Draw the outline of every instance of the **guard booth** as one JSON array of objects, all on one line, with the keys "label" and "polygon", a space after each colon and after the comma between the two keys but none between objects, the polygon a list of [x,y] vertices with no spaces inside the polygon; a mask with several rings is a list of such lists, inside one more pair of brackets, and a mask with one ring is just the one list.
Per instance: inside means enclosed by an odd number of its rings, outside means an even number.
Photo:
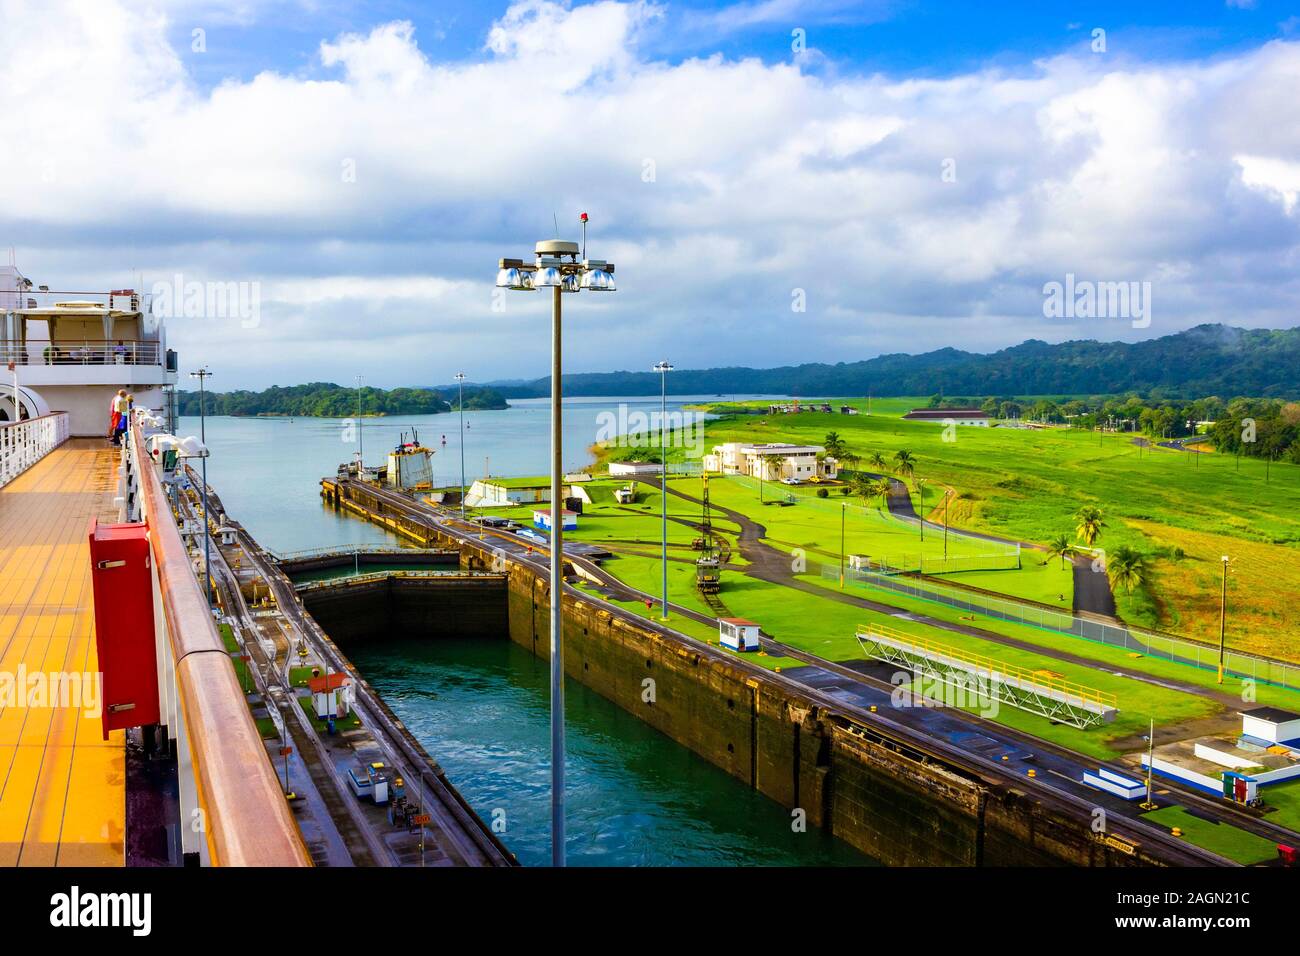
[{"label": "guard booth", "polygon": [[723,646],[740,652],[753,651],[758,651],[760,647],[759,637],[760,625],[755,622],[739,618],[724,618],[719,620],[720,641]]},{"label": "guard booth", "polygon": [[94,598],[95,631],[99,668],[102,675],[101,716],[103,739],[107,740],[111,730],[159,724],[160,709],[151,558],[146,523],[102,524],[92,517],[88,530]]},{"label": "guard booth", "polygon": [[308,680],[308,687],[312,697],[313,711],[317,719],[324,720],[331,718],[340,719],[347,717],[350,712],[350,705],[352,694],[350,677],[342,672],[337,671],[324,675],[315,675]]}]

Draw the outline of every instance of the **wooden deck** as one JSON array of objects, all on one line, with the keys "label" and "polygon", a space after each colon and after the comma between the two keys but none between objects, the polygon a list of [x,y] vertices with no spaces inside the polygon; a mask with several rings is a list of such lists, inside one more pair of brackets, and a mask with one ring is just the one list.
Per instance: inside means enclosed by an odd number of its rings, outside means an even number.
[{"label": "wooden deck", "polygon": [[[0,490],[0,866],[119,866],[124,864],[125,787],[124,734],[116,730],[104,741],[97,706],[100,702],[97,682],[91,699],[39,701],[28,690],[35,674],[95,674],[98,669],[94,638],[92,589],[87,536],[90,517],[117,520],[112,504],[119,452],[100,439],[71,439]],[[26,673],[26,685],[13,683]]]}]

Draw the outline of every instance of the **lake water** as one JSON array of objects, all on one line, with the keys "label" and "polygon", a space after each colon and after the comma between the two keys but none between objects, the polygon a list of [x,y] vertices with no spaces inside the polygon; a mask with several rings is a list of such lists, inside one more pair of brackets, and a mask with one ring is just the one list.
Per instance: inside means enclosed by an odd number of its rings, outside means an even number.
[{"label": "lake water", "polygon": [[[229,510],[264,546],[283,552],[335,545],[396,543],[395,537],[368,523],[340,515],[321,505],[319,479],[334,475],[339,464],[353,460],[358,446],[358,422],[351,419],[295,418],[244,418],[209,416],[206,423],[209,480]],[[513,400],[507,410],[465,412],[465,472],[467,483],[486,474],[501,476],[541,475],[549,473],[549,399]],[[435,484],[458,485],[460,481],[458,416],[453,413],[427,416],[368,418],[360,420],[360,438],[368,464],[382,464],[389,449],[413,430],[434,453]],[[564,463],[567,471],[578,471],[592,461],[589,449],[611,422],[638,421],[637,416],[660,412],[659,398],[575,398],[564,401]],[[669,396],[668,415],[680,414],[684,404],[710,400],[717,396]],[[183,417],[178,424],[179,435],[199,434],[200,424],[196,417]],[[765,396],[728,395],[727,401]]]}]

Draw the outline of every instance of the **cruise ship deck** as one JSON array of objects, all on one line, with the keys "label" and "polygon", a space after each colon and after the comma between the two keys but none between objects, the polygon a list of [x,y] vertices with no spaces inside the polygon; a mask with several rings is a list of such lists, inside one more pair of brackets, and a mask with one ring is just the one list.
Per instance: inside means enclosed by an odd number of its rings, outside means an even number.
[{"label": "cruise ship deck", "polygon": [[80,700],[48,702],[59,706],[31,706],[14,680],[39,673],[95,674],[98,669],[94,637],[93,600],[87,534],[90,517],[118,520],[112,504],[118,451],[99,439],[74,439],[63,444],[0,490],[0,720],[0,866],[119,866],[124,864],[125,778],[123,731],[116,731],[103,741],[98,711],[88,712]]}]

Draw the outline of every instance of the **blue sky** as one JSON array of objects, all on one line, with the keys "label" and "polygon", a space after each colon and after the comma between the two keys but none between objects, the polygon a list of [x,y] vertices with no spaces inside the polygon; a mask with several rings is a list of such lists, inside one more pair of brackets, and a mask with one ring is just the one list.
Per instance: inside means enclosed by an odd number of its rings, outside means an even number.
[{"label": "blue sky", "polygon": [[[730,57],[758,56],[768,62],[790,60],[792,29],[808,30],[810,44],[842,68],[917,76],[947,76],[996,64],[1013,70],[1042,57],[1088,47],[1095,27],[1105,29],[1111,47],[1149,61],[1211,56],[1250,48],[1268,40],[1300,34],[1300,5],[1257,0],[1190,2],[987,3],[953,0],[890,0],[851,2],[758,3],[664,2],[664,27],[649,48],[669,62],[719,52]],[[433,55],[451,60],[476,58],[503,5],[496,2],[419,2],[412,0],[345,2],[320,0],[309,5],[290,2],[271,6],[259,14],[197,10],[174,24],[171,35],[178,47],[188,46],[193,25],[205,26],[212,56],[196,63],[195,79],[210,86],[232,76],[247,80],[264,68],[319,73],[315,58],[321,37],[346,32],[366,32],[374,26],[396,20],[410,21]]]},{"label": "blue sky", "polygon": [[[240,387],[364,376],[377,385],[444,383],[462,367],[476,380],[539,376],[546,370],[545,307],[536,296],[497,296],[491,286],[497,257],[526,255],[536,239],[577,232],[577,213],[590,212],[592,253],[619,262],[618,294],[580,297],[570,309],[567,363],[575,372],[647,367],[666,355],[678,368],[849,360],[950,347],[986,352],[1031,338],[1137,340],[1213,321],[1248,327],[1289,327],[1300,321],[1300,18],[1294,3],[1005,4],[756,0],[731,4],[523,0],[471,4],[316,0],[0,0],[0,14],[25,28],[0,34],[0,107],[24,146],[0,157],[0,244],[14,247],[22,271],[54,288],[246,287],[243,313],[203,309],[169,323],[170,344]],[[1044,289],[1067,280],[1151,291],[1145,314],[1048,315]]]}]

